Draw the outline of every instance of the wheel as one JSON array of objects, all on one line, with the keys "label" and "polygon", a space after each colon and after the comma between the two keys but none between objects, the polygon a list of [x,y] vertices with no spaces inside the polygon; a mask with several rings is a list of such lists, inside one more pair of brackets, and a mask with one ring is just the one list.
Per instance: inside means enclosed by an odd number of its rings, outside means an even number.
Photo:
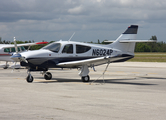
[{"label": "wheel", "polygon": [[7,69],[9,67],[4,67],[4,69]]},{"label": "wheel", "polygon": [[52,78],[52,74],[49,72],[47,72],[44,74],[44,78],[47,80],[51,80]]},{"label": "wheel", "polygon": [[21,68],[13,68],[17,70]]},{"label": "wheel", "polygon": [[28,83],[32,83],[33,81],[33,76],[29,75],[28,75],[26,79],[26,80]]},{"label": "wheel", "polygon": [[89,82],[90,78],[88,74],[87,76],[83,76],[82,79],[83,82]]}]

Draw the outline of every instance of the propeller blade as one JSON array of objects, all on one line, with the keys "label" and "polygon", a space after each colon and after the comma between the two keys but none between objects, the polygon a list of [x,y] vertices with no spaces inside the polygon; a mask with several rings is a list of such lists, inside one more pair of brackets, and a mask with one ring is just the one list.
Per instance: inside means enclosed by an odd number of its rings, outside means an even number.
[{"label": "propeller blade", "polygon": [[18,52],[18,50],[16,40],[14,36],[14,44],[16,52],[17,54]]},{"label": "propeller blade", "polygon": [[28,63],[28,61],[23,57],[21,57],[20,60],[25,62]]},{"label": "propeller blade", "polygon": [[13,54],[10,58],[14,60],[15,62],[19,62],[23,61],[27,63],[29,62],[23,57],[22,57],[20,53],[18,53],[18,50],[16,40],[14,36],[14,44],[16,52],[16,53]]}]

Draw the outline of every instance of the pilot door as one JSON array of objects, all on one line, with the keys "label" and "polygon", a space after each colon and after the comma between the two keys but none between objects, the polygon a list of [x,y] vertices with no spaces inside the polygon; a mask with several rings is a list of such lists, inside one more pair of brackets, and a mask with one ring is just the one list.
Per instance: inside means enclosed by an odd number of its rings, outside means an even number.
[{"label": "pilot door", "polygon": [[73,44],[68,44],[64,45],[64,46],[62,50],[60,55],[61,59],[61,62],[68,62],[73,60],[74,54],[74,48]]}]

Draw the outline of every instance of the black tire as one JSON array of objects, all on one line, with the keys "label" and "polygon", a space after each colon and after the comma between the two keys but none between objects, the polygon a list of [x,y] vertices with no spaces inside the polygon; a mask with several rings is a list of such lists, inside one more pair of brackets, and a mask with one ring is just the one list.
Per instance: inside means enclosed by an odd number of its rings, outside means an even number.
[{"label": "black tire", "polygon": [[46,72],[44,75],[45,80],[51,80],[52,78],[52,74],[50,72]]},{"label": "black tire", "polygon": [[26,79],[26,80],[28,83],[32,83],[33,81],[33,76],[29,75],[28,75]]},{"label": "black tire", "polygon": [[87,76],[83,76],[82,79],[83,82],[89,82],[90,80],[90,78],[88,74]]},{"label": "black tire", "polygon": [[4,69],[7,69],[9,67],[4,67]]}]

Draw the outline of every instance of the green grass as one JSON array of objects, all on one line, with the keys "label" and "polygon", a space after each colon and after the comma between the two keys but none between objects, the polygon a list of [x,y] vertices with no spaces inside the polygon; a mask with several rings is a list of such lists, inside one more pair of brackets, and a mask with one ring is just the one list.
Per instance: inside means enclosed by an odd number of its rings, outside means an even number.
[{"label": "green grass", "polygon": [[129,61],[134,62],[166,62],[166,53],[153,53],[147,52],[149,53],[135,53],[135,57],[129,60]]}]

